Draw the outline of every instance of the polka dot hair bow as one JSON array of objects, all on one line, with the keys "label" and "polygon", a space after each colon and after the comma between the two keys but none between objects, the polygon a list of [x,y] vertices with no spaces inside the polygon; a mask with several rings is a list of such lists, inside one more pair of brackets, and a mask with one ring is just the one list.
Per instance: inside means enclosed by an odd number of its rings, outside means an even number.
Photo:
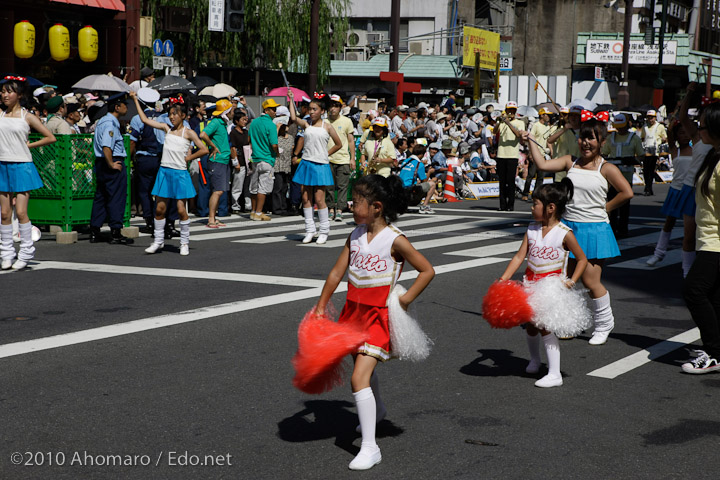
[{"label": "polka dot hair bow", "polygon": [[21,76],[6,76],[4,79],[9,81],[13,80],[23,82],[27,81],[26,80],[26,78]]},{"label": "polka dot hair bow", "polygon": [[609,112],[607,111],[599,112],[595,114],[587,110],[583,110],[581,114],[581,121],[583,122],[588,121],[594,119],[600,121],[605,122],[609,121]]}]

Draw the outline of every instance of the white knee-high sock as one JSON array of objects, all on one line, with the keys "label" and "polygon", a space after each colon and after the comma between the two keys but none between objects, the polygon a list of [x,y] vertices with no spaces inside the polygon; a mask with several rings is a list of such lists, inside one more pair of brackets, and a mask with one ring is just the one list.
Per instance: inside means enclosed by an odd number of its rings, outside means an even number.
[{"label": "white knee-high sock", "polygon": [[32,232],[32,226],[31,221],[23,224],[19,224],[20,246],[18,257],[19,259],[27,262],[34,257],[35,249],[33,245]]},{"label": "white knee-high sock", "polygon": [[190,219],[186,220],[182,220],[178,223],[180,223],[180,241],[181,245],[185,245],[189,244],[190,232]]},{"label": "white knee-high sock", "polygon": [[560,364],[560,356],[559,343],[557,337],[552,333],[542,337],[546,352],[548,363],[548,374],[553,377],[557,378],[561,377]]},{"label": "white knee-high sock", "polygon": [[352,394],[356,403],[359,420],[362,432],[362,446],[376,446],[375,436],[376,418],[376,404],[372,388],[368,387]]},{"label": "white knee-high sock", "polygon": [[541,335],[537,333],[534,337],[529,334],[526,334],[526,338],[529,351],[531,359],[530,363],[534,365],[541,365],[540,348],[539,339]]},{"label": "white knee-high sock", "polygon": [[606,332],[612,330],[614,327],[614,317],[612,311],[609,292],[608,291],[605,295],[599,298],[593,299],[594,309],[594,317],[595,331],[600,332]]},{"label": "white knee-high sock", "polygon": [[660,236],[657,243],[655,248],[654,255],[660,259],[662,259],[665,257],[670,239],[671,232],[665,232],[664,230],[660,232]]},{"label": "white knee-high sock", "polygon": [[329,211],[328,207],[323,209],[318,209],[319,227],[319,233],[327,235],[330,231]]},{"label": "white knee-high sock", "polygon": [[307,208],[303,208],[303,213],[305,224],[305,233],[316,233],[316,228],[314,218],[314,212],[312,207]]},{"label": "white knee-high sock", "polygon": [[154,243],[160,244],[164,244],[164,237],[165,231],[164,233],[166,223],[166,219],[159,220],[154,218]]},{"label": "white knee-high sock", "polygon": [[695,251],[687,252],[683,250],[681,255],[682,261],[683,278],[685,278],[687,275],[695,259],[696,254]]},{"label": "white knee-high sock", "polygon": [[13,243],[13,224],[7,225],[0,225],[0,257],[5,260],[13,260],[16,255]]}]

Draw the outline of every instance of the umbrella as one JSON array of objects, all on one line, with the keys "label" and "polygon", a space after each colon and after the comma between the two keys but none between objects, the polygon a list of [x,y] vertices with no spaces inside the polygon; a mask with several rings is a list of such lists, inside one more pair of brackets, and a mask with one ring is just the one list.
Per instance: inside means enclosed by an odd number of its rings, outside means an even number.
[{"label": "umbrella", "polygon": [[534,107],[525,105],[524,106],[520,106],[516,112],[518,116],[525,117],[532,117],[537,118],[539,117],[539,113]]},{"label": "umbrella", "polygon": [[13,76],[24,77],[29,87],[34,88],[41,87],[45,85],[45,83],[39,80],[32,77],[29,77],[25,75],[14,74],[10,73],[7,73],[2,75],[1,80],[2,78],[2,83],[4,83],[4,78],[7,76]]},{"label": "umbrella", "polygon": [[126,92],[130,91],[129,85],[119,78],[111,75],[98,74],[88,76],[82,79],[73,85],[72,88],[85,90],[96,91],[119,92]]},{"label": "umbrella", "polygon": [[383,87],[377,87],[371,89],[366,92],[366,95],[369,97],[376,96],[381,98],[388,97],[394,97],[395,95],[394,93]]},{"label": "umbrella", "polygon": [[203,101],[205,102],[209,102],[213,103],[217,102],[218,98],[211,95],[200,95],[199,94],[198,99]]},{"label": "umbrella", "polygon": [[217,98],[225,98],[233,96],[237,94],[237,90],[230,86],[226,84],[222,83],[218,83],[213,86],[208,86],[202,89],[199,93],[199,95],[210,95]]},{"label": "umbrella", "polygon": [[178,76],[166,75],[157,78],[148,84],[147,87],[156,90],[161,93],[178,93],[184,91],[188,91],[196,89],[196,86],[184,78]]},{"label": "umbrella", "polygon": [[[279,87],[273,89],[268,92],[267,96],[284,96],[288,99],[287,94],[288,87]],[[295,101],[298,102],[302,100],[302,97],[306,97],[309,98],[309,95],[305,92],[297,88],[293,87],[289,87],[290,91],[293,93]]]},{"label": "umbrella", "polygon": [[579,98],[581,99],[576,99],[571,101],[567,106],[570,107],[575,106],[579,106],[585,110],[593,111],[597,107],[596,103],[584,98]]},{"label": "umbrella", "polygon": [[498,103],[494,102],[487,102],[489,103],[482,104],[479,108],[480,111],[487,111],[487,106],[491,106],[496,110],[503,110],[502,106]]},{"label": "umbrella", "polygon": [[213,86],[219,82],[208,76],[197,76],[191,79],[187,79],[199,90],[201,90],[209,86]]},{"label": "umbrella", "polygon": [[551,102],[544,102],[546,103],[537,104],[535,108],[539,110],[543,108],[555,114],[559,114],[559,112],[555,105]]}]

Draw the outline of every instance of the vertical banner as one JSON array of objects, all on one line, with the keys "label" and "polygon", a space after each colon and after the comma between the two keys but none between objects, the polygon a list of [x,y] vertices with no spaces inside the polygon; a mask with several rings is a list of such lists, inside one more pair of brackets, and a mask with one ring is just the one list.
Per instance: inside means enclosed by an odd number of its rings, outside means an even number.
[{"label": "vertical banner", "polygon": [[500,34],[476,28],[464,26],[463,29],[463,66],[471,67],[475,67],[475,54],[477,51],[480,55],[480,69],[496,70],[496,59],[500,49]]},{"label": "vertical banner", "polygon": [[224,32],[225,5],[225,0],[209,0],[208,29],[209,31],[213,31]]}]

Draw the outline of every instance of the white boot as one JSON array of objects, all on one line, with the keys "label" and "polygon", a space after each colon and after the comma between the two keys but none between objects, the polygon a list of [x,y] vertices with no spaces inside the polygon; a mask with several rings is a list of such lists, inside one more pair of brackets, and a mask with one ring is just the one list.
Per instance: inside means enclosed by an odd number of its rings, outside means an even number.
[{"label": "white boot", "polygon": [[382,458],[380,450],[375,441],[376,407],[375,399],[373,393],[372,388],[368,387],[352,394],[356,402],[359,419],[362,431],[362,442],[360,451],[356,457],[349,463],[349,469],[354,470],[367,470],[380,463]]},{"label": "white boot", "polygon": [[614,327],[614,317],[612,311],[609,292],[599,298],[593,299],[594,309],[594,318],[595,330],[589,342],[590,345],[601,345],[605,343]]},{"label": "white boot", "polygon": [[180,220],[180,242],[181,246],[180,250],[180,254],[184,256],[189,255],[189,248],[190,226],[190,220],[189,219],[185,220]]},{"label": "white boot", "polygon": [[696,254],[695,251],[687,252],[683,250],[681,255],[682,261],[683,278],[687,278],[686,277],[695,259]]},{"label": "white boot", "polygon": [[655,249],[653,256],[649,258],[646,262],[648,266],[653,266],[663,260],[666,254],[668,245],[670,240],[671,232],[666,232],[662,230]]},{"label": "white boot", "polygon": [[18,255],[18,259],[12,266],[13,270],[20,270],[26,267],[29,261],[34,257],[35,249],[33,245],[32,230],[32,226],[31,221],[23,224],[19,224],[20,248]]},{"label": "white boot", "polygon": [[159,220],[155,218],[154,223],[154,236],[153,243],[147,248],[145,250],[146,253],[153,254],[161,250],[164,246],[164,234],[166,222],[166,219]]},{"label": "white boot", "polygon": [[526,368],[526,373],[530,374],[534,374],[538,373],[541,365],[540,351],[539,346],[539,340],[541,335],[539,334],[532,336],[527,332],[526,338],[531,359]]},{"label": "white boot", "polygon": [[[376,404],[376,424],[382,421],[386,417],[387,411],[385,406],[380,396],[379,381],[376,371],[374,371],[371,377],[370,382],[370,386],[373,392]],[[362,432],[361,424],[356,427],[357,434]]]},{"label": "white boot", "polygon": [[542,337],[545,347],[548,363],[548,374],[536,382],[535,381],[535,386],[543,388],[547,388],[561,386],[563,383],[560,367],[560,356],[559,343],[557,337],[552,333]]},{"label": "white boot", "polygon": [[2,260],[2,269],[7,270],[11,268],[16,255],[13,243],[13,228],[12,223],[8,225],[0,225],[0,257]]},{"label": "white boot", "polygon": [[311,242],[316,232],[316,228],[314,218],[314,212],[312,207],[307,208],[303,208],[303,213],[305,224],[305,232],[306,234],[302,242],[303,244],[307,244]]}]

